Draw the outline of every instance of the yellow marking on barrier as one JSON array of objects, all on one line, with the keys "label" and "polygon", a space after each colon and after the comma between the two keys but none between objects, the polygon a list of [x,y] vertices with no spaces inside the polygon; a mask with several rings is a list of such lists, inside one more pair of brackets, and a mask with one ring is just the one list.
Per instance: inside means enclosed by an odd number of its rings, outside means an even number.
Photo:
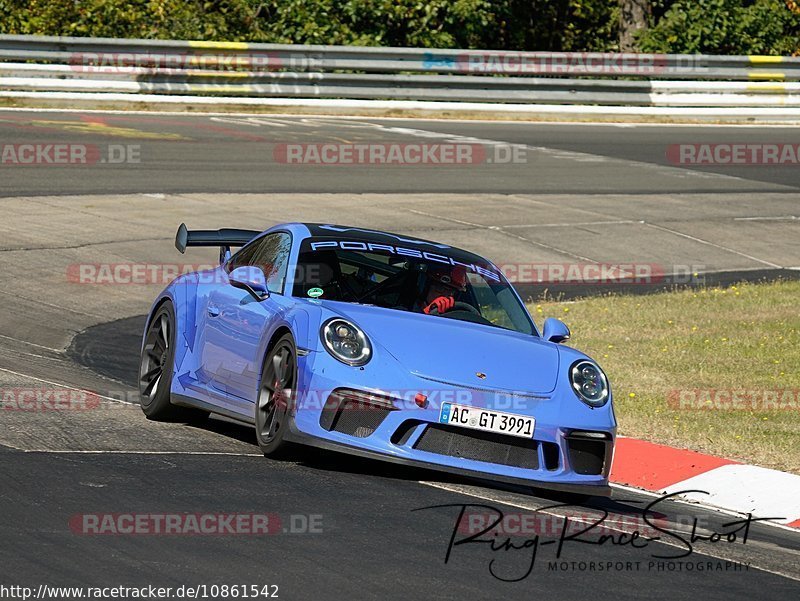
[{"label": "yellow marking on barrier", "polygon": [[25,122],[17,122],[19,123],[39,127],[43,127],[61,129],[81,133],[103,135],[126,138],[147,139],[178,140],[185,140],[189,139],[179,133],[156,132],[140,130],[132,128],[109,125],[101,122],[83,121],[36,120]]},{"label": "yellow marking on barrier", "polygon": [[774,64],[781,63],[785,60],[783,56],[752,55],[749,55],[749,59],[751,64]]},{"label": "yellow marking on barrier", "polygon": [[189,90],[193,92],[204,93],[210,93],[208,92],[218,93],[222,92],[227,93],[235,93],[250,92],[254,91],[252,87],[248,85],[232,85],[228,86],[224,85],[214,85],[212,90],[204,87],[190,85]]},{"label": "yellow marking on barrier", "polygon": [[224,78],[246,78],[251,77],[249,73],[232,72],[224,71],[215,72],[201,71],[196,71],[191,70],[187,71],[188,76],[199,77]]},{"label": "yellow marking on barrier", "polygon": [[746,86],[746,91],[753,91],[757,92],[762,91],[778,92],[785,93],[788,91],[785,83],[771,83],[764,82],[760,83],[751,83]]},{"label": "yellow marking on barrier", "polygon": [[188,43],[190,47],[194,48],[217,49],[240,50],[246,50],[251,46],[247,43],[243,42],[227,42],[205,41],[189,41]]},{"label": "yellow marking on barrier", "polygon": [[747,74],[750,79],[785,79],[785,73],[775,72],[755,72]]}]

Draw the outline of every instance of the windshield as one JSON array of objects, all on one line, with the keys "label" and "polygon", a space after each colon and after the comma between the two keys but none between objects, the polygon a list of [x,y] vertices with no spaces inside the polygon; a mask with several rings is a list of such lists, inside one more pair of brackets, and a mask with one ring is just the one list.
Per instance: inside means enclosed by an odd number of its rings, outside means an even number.
[{"label": "windshield", "polygon": [[484,261],[476,261],[476,256],[452,256],[443,251],[430,252],[362,241],[347,241],[312,238],[304,241],[301,247],[292,290],[293,296],[371,305],[494,326],[529,334],[534,331],[526,309],[519,301],[508,283],[496,269]]}]

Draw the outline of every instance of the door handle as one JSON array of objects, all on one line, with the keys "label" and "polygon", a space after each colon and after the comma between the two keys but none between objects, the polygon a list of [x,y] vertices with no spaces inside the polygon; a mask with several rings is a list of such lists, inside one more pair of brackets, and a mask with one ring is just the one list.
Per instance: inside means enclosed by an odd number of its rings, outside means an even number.
[{"label": "door handle", "polygon": [[208,315],[212,317],[216,317],[220,315],[220,310],[217,306],[213,305],[208,305],[207,307],[207,311]]}]

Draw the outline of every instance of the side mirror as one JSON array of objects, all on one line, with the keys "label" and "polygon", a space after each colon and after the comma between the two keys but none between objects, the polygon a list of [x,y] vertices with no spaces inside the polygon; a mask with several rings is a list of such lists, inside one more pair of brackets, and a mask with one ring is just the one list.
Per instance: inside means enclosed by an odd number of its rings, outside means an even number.
[{"label": "side mirror", "polygon": [[563,322],[555,318],[549,317],[544,322],[542,338],[545,340],[556,343],[564,342],[570,338],[570,330]]},{"label": "side mirror", "polygon": [[261,268],[254,266],[243,266],[237,268],[230,272],[229,277],[230,284],[235,287],[248,291],[256,300],[260,301],[269,297],[269,292],[267,285],[266,278]]}]

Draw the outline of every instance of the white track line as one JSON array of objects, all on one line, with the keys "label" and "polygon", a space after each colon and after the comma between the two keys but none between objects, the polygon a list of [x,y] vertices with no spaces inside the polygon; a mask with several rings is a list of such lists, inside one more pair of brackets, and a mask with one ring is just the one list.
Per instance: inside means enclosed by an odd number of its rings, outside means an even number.
[{"label": "white track line", "polygon": [[788,221],[799,220],[798,216],[792,215],[786,215],[788,216],[761,217],[757,216],[751,217],[734,217],[733,220],[736,221],[781,221],[785,220]]},{"label": "white track line", "polygon": [[600,220],[602,221],[578,222],[567,223],[569,222],[553,223],[525,224],[512,224],[493,226],[502,229],[527,228],[569,227],[603,225],[617,225],[642,224],[646,222],[640,220]]},{"label": "white track line", "polygon": [[[671,501],[691,507],[714,511],[732,517],[744,517],[744,514],[720,507],[687,500],[680,497],[671,497]],[[652,498],[659,498],[663,496],[662,494],[620,484],[610,483],[611,487],[625,492],[636,493]],[[800,534],[800,529],[795,528],[775,522],[761,522],[762,524],[796,534]]]},{"label": "white track line", "polygon": [[58,354],[64,354],[64,349],[57,349],[41,345],[9,336],[0,334],[0,338],[11,340],[17,342],[38,348],[46,350],[51,351]]},{"label": "white track line", "polygon": [[27,453],[58,454],[74,454],[97,455],[105,454],[126,455],[186,455],[209,456],[229,456],[256,457],[265,458],[262,453],[219,452],[211,451],[152,451],[130,450],[62,450],[40,449],[22,449],[8,445],[4,445],[17,450]]},{"label": "white track line", "polygon": [[61,362],[62,363],[69,360],[63,356],[57,357],[47,356],[39,354],[16,350],[10,349],[6,347],[0,348],[0,352],[11,354],[16,357],[23,356],[32,357],[42,359],[49,361]]},{"label": "white track line", "polygon": [[[750,182],[748,178],[736,175],[694,170],[682,166],[668,165],[579,151],[567,150],[545,146],[537,146],[529,144],[517,144],[502,140],[495,140],[458,134],[446,133],[425,129],[398,127],[388,127],[381,125],[375,126],[386,132],[430,139],[441,139],[464,143],[481,144],[487,146],[516,146],[561,160],[580,162],[609,163],[642,169],[656,170],[675,177],[684,178],[693,177],[703,179],[725,179],[743,182]],[[780,188],[794,189],[794,187],[782,184],[771,184]]]},{"label": "white track line", "polygon": [[736,250],[699,238],[665,227],[650,223],[645,223],[647,226],[703,244],[731,253],[774,268],[782,269],[783,266],[764,260],[758,258]]},{"label": "white track line", "polygon": [[135,406],[137,403],[132,403],[116,398],[105,396],[86,389],[77,388],[72,386],[28,375],[4,368],[0,368],[0,371],[12,374],[24,378],[71,390],[82,392],[88,392],[102,399],[128,405]]}]

